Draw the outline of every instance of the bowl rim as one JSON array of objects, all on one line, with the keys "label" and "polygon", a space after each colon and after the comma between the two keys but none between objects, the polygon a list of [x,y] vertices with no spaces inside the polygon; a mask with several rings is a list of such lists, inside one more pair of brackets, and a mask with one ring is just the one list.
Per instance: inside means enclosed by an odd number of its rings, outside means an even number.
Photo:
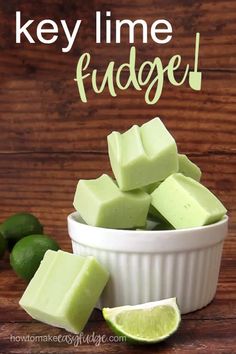
[{"label": "bowl rim", "polygon": [[228,215],[218,222],[210,225],[200,227],[174,230],[131,230],[109,229],[91,226],[75,220],[75,215],[78,219],[79,212],[75,212],[67,216],[68,230],[72,242],[73,250],[76,245],[95,248],[97,249],[116,252],[133,253],[167,253],[189,251],[206,248],[223,242],[223,241],[227,235],[228,227]]},{"label": "bowl rim", "polygon": [[175,233],[175,234],[180,232],[183,233],[193,231],[198,231],[202,230],[211,229],[224,224],[228,222],[229,218],[227,214],[223,216],[224,217],[220,220],[214,223],[197,227],[185,228],[178,229],[162,230],[150,230],[140,229],[136,230],[126,229],[117,229],[107,228],[89,225],[85,223],[80,222],[74,218],[77,216],[81,217],[80,212],[76,211],[71,213],[67,216],[68,221],[70,220],[76,224],[78,224],[91,230],[98,229],[98,230],[102,230],[106,233],[109,232],[122,234],[120,233],[130,234],[128,235],[135,234],[143,234],[145,233],[150,234],[154,234]]}]

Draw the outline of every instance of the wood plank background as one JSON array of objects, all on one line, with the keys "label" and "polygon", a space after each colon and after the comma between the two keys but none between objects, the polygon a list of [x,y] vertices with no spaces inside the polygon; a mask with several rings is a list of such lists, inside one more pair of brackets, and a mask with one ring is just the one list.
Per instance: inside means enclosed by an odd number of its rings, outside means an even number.
[{"label": "wood plank background", "polygon": [[[235,339],[236,327],[236,243],[235,239],[236,221],[236,83],[236,2],[232,0],[221,1],[205,0],[138,0],[133,2],[100,0],[74,1],[52,0],[27,1],[11,0],[0,2],[0,203],[1,219],[19,211],[29,211],[41,218],[47,233],[52,234],[65,250],[72,250],[66,229],[66,215],[73,210],[72,203],[74,189],[79,178],[92,178],[110,170],[107,154],[106,136],[113,130],[125,130],[133,124],[140,124],[156,116],[160,116],[176,138],[180,152],[187,153],[203,170],[203,183],[219,197],[229,210],[230,220],[230,232],[225,244],[217,294],[212,304],[202,310],[185,316],[180,331],[166,342],[154,347],[142,348],[112,343],[108,343],[98,346],[83,344],[77,348],[64,343],[10,342],[10,335],[24,335],[65,334],[65,332],[31,320],[18,306],[18,301],[25,287],[24,282],[18,279],[10,269],[7,254],[0,265],[0,352],[5,353],[50,353],[71,353],[76,351],[83,353],[140,353],[146,352],[175,353],[207,352],[212,353],[236,353]],[[195,35],[198,30],[201,34],[199,65],[203,74],[202,91],[193,92],[186,83],[180,87],[173,87],[165,81],[162,97],[156,105],[150,106],[144,103],[144,93],[131,89],[118,93],[117,98],[111,98],[108,91],[96,96],[88,86],[88,104],[81,104],[74,79],[77,60],[83,51],[90,51],[92,58],[91,67],[98,68],[101,78],[109,61],[114,59],[117,65],[127,61],[130,47],[125,32],[122,44],[107,44],[95,45],[94,13],[98,11],[112,10],[112,19],[145,19],[149,25],[158,18],[166,18],[172,23],[174,34],[170,44],[160,46],[154,43],[142,44],[140,32],[136,36],[137,64],[159,55],[165,65],[170,57],[178,52],[182,57],[182,70],[187,63],[193,66]],[[76,19],[82,19],[80,35],[72,50],[65,55],[60,49],[66,42],[64,36],[53,45],[29,44],[25,41],[20,45],[15,44],[15,11],[21,11],[24,20],[35,19],[36,23],[46,17],[55,20],[66,19],[72,29]],[[99,312],[95,311],[84,332],[111,335]],[[36,27],[35,23],[32,27],[32,34]]]}]

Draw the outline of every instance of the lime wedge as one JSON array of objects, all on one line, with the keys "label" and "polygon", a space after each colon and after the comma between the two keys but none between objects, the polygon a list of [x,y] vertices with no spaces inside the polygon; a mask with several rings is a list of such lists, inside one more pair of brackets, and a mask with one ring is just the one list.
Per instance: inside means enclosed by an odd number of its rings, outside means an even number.
[{"label": "lime wedge", "polygon": [[159,301],[132,306],[124,306],[112,308],[103,308],[102,312],[105,319],[111,329],[118,335],[126,337],[127,341],[141,343],[153,343],[161,341],[167,338],[177,330],[181,321],[180,312],[176,302],[176,297]]}]

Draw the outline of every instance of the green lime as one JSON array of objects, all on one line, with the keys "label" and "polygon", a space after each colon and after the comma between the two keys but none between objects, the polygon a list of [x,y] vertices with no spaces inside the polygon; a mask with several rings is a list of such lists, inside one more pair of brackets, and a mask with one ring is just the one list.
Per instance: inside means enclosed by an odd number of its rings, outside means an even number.
[{"label": "green lime", "polygon": [[42,259],[43,259],[45,252],[49,249],[55,250],[55,251],[59,249],[58,243],[47,235],[31,235],[25,237],[17,242],[13,248],[10,257],[10,263],[14,271],[22,278],[28,282],[33,277],[39,266]]},{"label": "green lime", "polygon": [[42,234],[43,232],[43,227],[40,223],[38,219],[33,215],[28,213],[18,213],[13,215],[8,218],[2,223],[0,227],[0,231],[6,239],[8,244],[9,249],[13,249],[12,248],[17,241],[26,236],[34,234]]},{"label": "green lime", "polygon": [[155,343],[166,339],[178,329],[181,320],[179,308],[176,303],[176,298],[172,298],[133,306],[124,306],[112,308],[105,308],[102,310],[104,318],[107,322],[109,326],[117,335],[126,337],[127,341],[139,343]]},{"label": "green lime", "polygon": [[4,237],[0,231],[0,259],[3,258],[6,248],[6,241]]}]

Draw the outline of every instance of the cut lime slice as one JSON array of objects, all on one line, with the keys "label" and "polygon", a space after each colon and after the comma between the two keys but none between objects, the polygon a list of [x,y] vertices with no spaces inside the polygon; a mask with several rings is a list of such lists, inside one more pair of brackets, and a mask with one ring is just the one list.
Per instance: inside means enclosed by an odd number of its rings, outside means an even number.
[{"label": "cut lime slice", "polygon": [[153,343],[161,341],[165,339],[175,332],[178,328],[181,320],[180,312],[176,302],[176,297],[159,301],[132,306],[124,306],[112,308],[102,308],[103,315],[110,328],[118,335],[126,337],[127,341],[145,343]]}]

